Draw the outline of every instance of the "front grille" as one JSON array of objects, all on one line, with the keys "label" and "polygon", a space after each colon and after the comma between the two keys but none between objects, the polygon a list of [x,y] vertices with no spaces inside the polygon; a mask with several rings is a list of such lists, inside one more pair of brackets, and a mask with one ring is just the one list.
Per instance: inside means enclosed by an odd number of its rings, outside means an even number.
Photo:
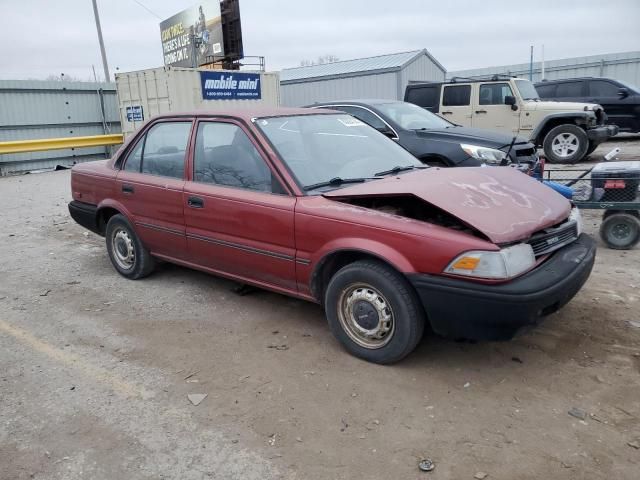
[{"label": "front grille", "polygon": [[524,156],[531,157],[529,156],[534,156],[536,152],[536,148],[530,147],[532,148],[524,148],[517,150],[516,151],[516,156],[519,157]]},{"label": "front grille", "polygon": [[528,242],[531,246],[536,257],[552,252],[576,240],[578,236],[577,225],[575,221],[569,221],[557,227],[546,229],[538,233],[534,234]]}]

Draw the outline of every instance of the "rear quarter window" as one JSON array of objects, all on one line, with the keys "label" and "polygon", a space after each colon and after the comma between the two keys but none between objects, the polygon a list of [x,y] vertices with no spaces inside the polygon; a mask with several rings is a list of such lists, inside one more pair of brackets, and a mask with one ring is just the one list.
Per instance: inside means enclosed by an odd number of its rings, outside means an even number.
[{"label": "rear quarter window", "polygon": [[442,102],[443,106],[465,106],[470,105],[471,85],[456,85],[454,86],[445,86],[444,89],[443,98]]},{"label": "rear quarter window", "polygon": [[440,90],[439,86],[424,86],[419,87],[412,87],[408,89],[406,101],[425,108],[433,108],[439,105],[439,94]]},{"label": "rear quarter window", "polygon": [[550,85],[537,85],[535,88],[541,98],[552,98],[556,97],[556,87],[555,83]]}]

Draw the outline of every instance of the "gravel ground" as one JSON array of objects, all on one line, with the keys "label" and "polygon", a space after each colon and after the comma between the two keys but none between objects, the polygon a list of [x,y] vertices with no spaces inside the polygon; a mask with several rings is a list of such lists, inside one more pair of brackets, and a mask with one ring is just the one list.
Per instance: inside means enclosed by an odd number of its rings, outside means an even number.
[{"label": "gravel ground", "polygon": [[[332,337],[319,306],[263,291],[241,297],[233,292],[233,283],[166,263],[144,281],[127,281],[115,273],[108,260],[103,239],[78,227],[68,216],[69,171],[0,178],[2,213],[0,280],[0,479],[274,479],[398,479],[402,478],[465,479],[484,471],[490,479],[637,479],[640,462],[640,256],[637,251],[615,251],[600,247],[595,270],[585,287],[568,306],[531,332],[505,343],[458,343],[427,335],[415,353],[398,365],[383,367],[365,363],[346,354]],[[586,212],[586,230],[596,235],[600,214]],[[416,465],[426,456],[437,465],[432,473],[421,473]],[[621,141],[625,156],[640,145],[637,138]],[[188,400],[188,394],[208,394],[197,407]],[[612,147],[606,144],[593,154],[594,159]],[[576,407],[582,420],[567,413]]]}]

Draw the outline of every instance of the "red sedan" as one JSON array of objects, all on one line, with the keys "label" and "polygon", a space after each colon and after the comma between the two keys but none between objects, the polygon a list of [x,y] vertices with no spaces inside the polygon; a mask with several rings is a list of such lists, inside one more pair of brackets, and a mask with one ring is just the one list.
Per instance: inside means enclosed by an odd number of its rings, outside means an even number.
[{"label": "red sedan", "polygon": [[156,117],[139,130],[110,160],[80,164],[72,170],[70,214],[79,224],[106,237],[107,250],[116,271],[132,280],[151,274],[157,258],[325,305],[330,330],[351,353],[373,362],[390,363],[402,359],[416,347],[427,323],[437,333],[455,338],[506,339],[566,304],[587,280],[595,260],[595,243],[582,232],[579,213],[568,201],[545,186],[508,167],[439,169],[426,167],[401,147],[361,121],[342,113],[307,109],[277,109],[195,113]]}]

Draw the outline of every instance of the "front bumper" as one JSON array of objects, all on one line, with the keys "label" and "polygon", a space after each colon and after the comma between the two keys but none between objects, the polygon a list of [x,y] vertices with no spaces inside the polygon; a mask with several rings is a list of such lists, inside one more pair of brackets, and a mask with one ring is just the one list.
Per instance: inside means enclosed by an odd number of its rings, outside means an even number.
[{"label": "front bumper", "polygon": [[587,135],[590,141],[598,144],[603,142],[614,136],[619,132],[619,128],[615,125],[606,125],[593,128],[587,130]]},{"label": "front bumper", "polygon": [[588,279],[595,260],[596,242],[583,233],[576,241],[554,252],[551,257],[533,270],[507,283],[490,285],[438,276],[419,274],[409,275],[409,279],[419,295],[433,330],[440,335],[456,339],[493,340],[508,340],[523,328],[538,324],[543,317],[555,312],[571,300]]}]

